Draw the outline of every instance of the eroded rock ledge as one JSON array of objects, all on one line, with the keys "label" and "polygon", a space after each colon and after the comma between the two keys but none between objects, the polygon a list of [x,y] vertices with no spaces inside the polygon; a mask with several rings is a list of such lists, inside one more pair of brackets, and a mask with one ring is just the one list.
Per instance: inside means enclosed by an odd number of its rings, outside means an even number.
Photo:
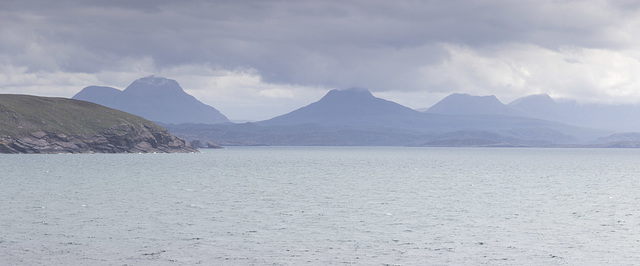
[{"label": "eroded rock ledge", "polygon": [[121,125],[112,128],[102,133],[88,137],[58,133],[48,133],[41,131],[33,132],[26,136],[16,138],[4,136],[0,138],[0,153],[26,153],[30,154],[39,153],[49,154],[56,153],[177,153],[197,152],[184,140],[174,136],[165,131],[155,129],[144,126],[138,128],[128,125]]}]

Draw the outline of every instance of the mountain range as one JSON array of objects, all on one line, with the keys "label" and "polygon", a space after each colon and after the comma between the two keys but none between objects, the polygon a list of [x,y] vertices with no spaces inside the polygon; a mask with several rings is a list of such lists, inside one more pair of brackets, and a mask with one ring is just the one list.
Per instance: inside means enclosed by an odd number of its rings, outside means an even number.
[{"label": "mountain range", "polygon": [[228,145],[397,145],[420,146],[610,146],[624,142],[623,146],[634,146],[636,142],[640,143],[640,135],[626,134],[611,135],[615,132],[640,131],[640,108],[636,106],[581,105],[570,101],[556,101],[544,94],[527,96],[504,105],[494,96],[475,96],[467,94],[451,94],[424,112],[418,111],[372,95],[368,90],[357,88],[330,91],[318,101],[288,113],[267,120],[240,124],[232,123],[214,108],[203,104],[184,92],[174,80],[151,76],[137,80],[123,91],[107,87],[87,87],[73,97],[119,108],[158,122],[176,135],[203,146]]},{"label": "mountain range", "polygon": [[[196,139],[216,142],[222,145],[385,145],[436,146],[547,146],[573,144],[583,144],[599,137],[606,136],[605,132],[535,118],[486,112],[474,112],[469,108],[463,112],[451,108],[455,108],[455,101],[446,101],[438,107],[440,113],[420,112],[393,102],[375,97],[369,91],[361,89],[331,90],[318,101],[286,114],[266,120],[253,123],[206,125],[200,124],[164,125],[173,133],[187,139]],[[467,106],[476,99],[480,99],[480,104],[472,104],[477,108],[483,108],[483,103],[497,106],[495,97],[474,97],[461,95],[456,97],[464,98]],[[503,106],[504,111],[510,107]]]},{"label": "mountain range", "polygon": [[498,115],[526,117],[558,122],[571,125],[614,132],[640,132],[640,105],[625,105],[579,104],[572,100],[556,101],[546,94],[529,95],[515,100],[505,105],[492,96],[474,96],[466,94],[452,94],[425,111],[431,113],[454,115]]},{"label": "mountain range", "polygon": [[175,80],[152,76],[148,76],[134,81],[123,91],[111,87],[97,86],[92,86],[86,87],[71,98],[92,102],[140,116],[152,121],[170,124],[193,123],[199,123],[212,124],[229,122],[229,120],[215,108],[205,104],[185,92]]}]

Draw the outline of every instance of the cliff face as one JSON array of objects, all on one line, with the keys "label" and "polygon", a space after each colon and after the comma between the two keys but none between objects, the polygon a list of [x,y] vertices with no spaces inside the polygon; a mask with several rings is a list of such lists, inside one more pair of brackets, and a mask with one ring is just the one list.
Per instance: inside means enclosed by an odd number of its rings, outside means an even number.
[{"label": "cliff face", "polygon": [[0,137],[0,153],[148,153],[157,152],[161,153],[184,152],[195,152],[195,150],[191,149],[184,140],[176,137],[168,133],[144,126],[140,129],[127,125],[121,125],[95,135],[91,136],[74,135],[52,132],[47,133],[42,131],[33,132],[26,136],[15,137],[5,136]]},{"label": "cliff face", "polygon": [[172,135],[165,129],[145,119],[123,112],[91,103],[70,99],[41,97],[22,95],[0,95],[0,153],[141,153],[196,152],[186,141]]}]

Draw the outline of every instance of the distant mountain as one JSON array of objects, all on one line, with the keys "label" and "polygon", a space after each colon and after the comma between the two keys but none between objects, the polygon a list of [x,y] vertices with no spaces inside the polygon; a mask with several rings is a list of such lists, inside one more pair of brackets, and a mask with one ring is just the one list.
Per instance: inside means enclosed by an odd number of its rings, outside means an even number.
[{"label": "distant mountain", "polygon": [[172,135],[165,129],[143,118],[120,111],[89,102],[70,99],[42,97],[23,95],[0,95],[0,153],[95,153],[184,152],[194,152],[185,141]]},{"label": "distant mountain", "polygon": [[[98,104],[105,105],[100,103],[108,103],[117,102],[119,97],[122,95],[122,91],[111,87],[101,86],[90,86],[84,88],[78,93],[72,97],[73,99],[89,101],[93,102],[100,101]],[[90,100],[95,98],[95,101]]]},{"label": "distant mountain", "polygon": [[475,96],[467,94],[461,94],[455,93],[446,97],[427,110],[427,113],[451,115],[494,115],[517,116],[521,114],[508,107],[503,104],[494,96]]},{"label": "distant mountain", "polygon": [[506,105],[499,102],[495,96],[476,96],[455,93],[446,97],[432,107],[417,109],[427,113],[449,115],[476,116],[513,116],[530,118],[556,122],[563,124],[609,132],[640,132],[640,105],[636,104],[613,105],[609,104],[578,103],[572,100],[563,100],[557,101],[546,94],[529,95],[515,100]]},{"label": "distant mountain", "polygon": [[175,80],[159,77],[149,76],[136,80],[123,91],[110,87],[90,86],[85,88],[74,96],[73,99],[88,101],[92,102],[141,116],[150,120],[169,124],[192,123],[199,123],[212,124],[229,122],[229,120],[216,109],[199,101],[194,97],[186,93]]},{"label": "distant mountain", "polygon": [[187,124],[166,126],[173,133],[192,141],[213,142],[222,145],[330,145],[346,146],[359,145],[405,145],[413,142],[416,137],[416,132],[431,131],[427,126],[430,116],[393,102],[375,97],[367,90],[353,88],[344,90],[331,90],[318,101],[283,115],[267,120],[254,123],[234,124],[202,125]]},{"label": "distant mountain", "polygon": [[640,131],[640,106],[628,104],[624,105],[586,104],[580,104],[574,101],[561,101],[557,102],[544,93],[539,95],[531,95],[517,99],[507,105],[528,117],[530,117],[559,122],[571,125],[606,130],[614,132]]},{"label": "distant mountain", "polygon": [[[422,113],[396,103],[373,96],[369,91],[361,89],[331,90],[318,101],[283,115],[267,120],[254,123],[234,124],[203,125],[187,124],[166,126],[171,132],[190,141],[211,142],[222,145],[375,145],[440,146],[444,145],[503,146],[547,146],[556,144],[579,143],[605,135],[599,132],[538,119],[517,116],[497,115],[495,111],[485,115],[475,113],[462,115]],[[487,97],[480,100],[486,106],[495,105],[496,98]]]},{"label": "distant mountain", "polygon": [[547,94],[536,94],[534,95],[530,95],[523,97],[517,99],[509,103],[508,106],[524,112],[531,115],[538,113],[541,111],[547,110],[549,113],[553,114],[557,113],[559,108],[557,103]]},{"label": "distant mountain", "polygon": [[321,126],[338,127],[395,127],[399,125],[412,126],[417,125],[407,125],[407,123],[415,123],[417,119],[424,119],[424,114],[396,103],[375,97],[367,90],[363,89],[354,88],[343,90],[331,90],[322,98],[318,101],[301,108],[288,113],[265,121],[259,122],[256,124],[269,126],[278,125],[316,124]]},{"label": "distant mountain", "polygon": [[572,117],[570,113],[560,104],[555,101],[548,94],[537,94],[523,97],[515,100],[508,104],[507,106],[529,117],[572,124],[576,124],[579,119]]}]

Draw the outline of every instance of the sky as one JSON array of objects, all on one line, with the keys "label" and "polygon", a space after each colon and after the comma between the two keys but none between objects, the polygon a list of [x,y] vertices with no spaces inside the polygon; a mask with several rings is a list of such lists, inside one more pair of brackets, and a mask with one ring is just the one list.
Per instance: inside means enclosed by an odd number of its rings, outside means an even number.
[{"label": "sky", "polygon": [[331,89],[367,88],[376,96],[414,108],[430,107],[449,94],[496,95],[504,104],[525,95],[545,93],[556,99],[571,99],[586,103],[640,103],[640,1],[485,0],[409,1],[365,0],[287,1],[123,0],[101,1],[67,0],[0,0],[0,93],[14,93],[64,97],[71,97],[86,86],[99,85],[123,89],[138,78],[153,75],[174,79],[190,94],[236,121],[256,121],[280,115],[318,100]]}]

